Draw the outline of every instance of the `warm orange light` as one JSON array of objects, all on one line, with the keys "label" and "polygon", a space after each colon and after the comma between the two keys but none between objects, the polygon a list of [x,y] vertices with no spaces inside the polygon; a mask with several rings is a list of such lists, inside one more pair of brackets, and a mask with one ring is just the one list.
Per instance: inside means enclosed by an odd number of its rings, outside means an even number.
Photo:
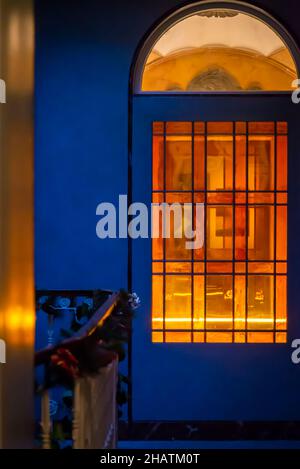
[{"label": "warm orange light", "polygon": [[152,326],[153,330],[152,342],[286,342],[287,318],[287,146],[287,123],[261,122],[216,122],[206,123],[176,122],[158,123],[154,124],[154,140],[159,137],[159,146],[153,145],[153,201],[157,203],[165,202],[182,204],[186,202],[205,203],[205,246],[193,251],[186,249],[185,238],[179,239],[171,232],[171,238],[164,241],[160,238],[153,240]]}]

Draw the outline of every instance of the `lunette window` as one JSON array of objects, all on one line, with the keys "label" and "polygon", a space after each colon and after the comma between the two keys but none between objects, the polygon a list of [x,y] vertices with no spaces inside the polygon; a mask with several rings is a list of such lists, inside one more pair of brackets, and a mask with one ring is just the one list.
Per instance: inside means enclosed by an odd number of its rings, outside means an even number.
[{"label": "lunette window", "polygon": [[233,91],[285,91],[294,89],[292,83],[297,77],[296,65],[290,50],[279,35],[268,25],[262,20],[249,14],[230,9],[208,9],[184,18],[168,29],[157,41],[148,55],[144,68],[141,85],[141,92],[162,92]]}]

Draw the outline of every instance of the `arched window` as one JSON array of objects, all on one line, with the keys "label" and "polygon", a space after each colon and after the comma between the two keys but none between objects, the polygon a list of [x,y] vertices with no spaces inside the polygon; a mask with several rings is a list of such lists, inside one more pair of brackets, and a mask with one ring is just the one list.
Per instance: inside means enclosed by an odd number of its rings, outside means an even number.
[{"label": "arched window", "polygon": [[[190,251],[185,248],[185,239],[179,239],[173,230],[170,239],[157,238],[152,240],[152,342],[248,342],[283,343],[287,341],[287,211],[288,125],[284,117],[261,119],[249,118],[250,112],[235,120],[233,104],[229,118],[218,121],[218,112],[215,108],[210,110],[216,116],[210,121],[200,117],[209,107],[209,101],[205,100],[205,110],[193,105],[190,118],[174,120],[170,117],[152,120],[152,203],[204,204],[204,245],[200,248]],[[144,94],[143,100],[146,107],[147,93],[167,94],[168,98],[156,96],[151,101],[151,111],[156,101],[167,116],[173,112],[177,99],[181,110],[184,97],[170,95],[184,93],[239,93],[258,92],[259,99],[266,99],[263,94],[293,90],[293,82],[297,77],[297,47],[283,27],[259,10],[232,2],[214,2],[201,2],[200,6],[189,8],[186,14],[182,11],[169,18],[151,34],[141,50],[133,78],[133,90],[135,94]],[[204,98],[195,96],[186,98],[191,102]],[[164,111],[172,102],[172,111]],[[265,101],[261,101],[263,111]]]},{"label": "arched window", "polygon": [[142,75],[138,91],[147,92],[187,92],[220,91],[286,91],[292,89],[292,83],[297,77],[296,65],[292,54],[283,37],[261,18],[253,16],[246,12],[231,8],[218,8],[196,11],[170,25],[156,38],[150,50],[146,51],[144,59]]}]

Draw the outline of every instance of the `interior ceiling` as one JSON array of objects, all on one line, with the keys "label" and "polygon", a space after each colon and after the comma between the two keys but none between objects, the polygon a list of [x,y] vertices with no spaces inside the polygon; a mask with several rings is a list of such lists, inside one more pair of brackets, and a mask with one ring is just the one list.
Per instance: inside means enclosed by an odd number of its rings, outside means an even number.
[{"label": "interior ceiling", "polygon": [[275,52],[285,47],[285,45],[279,36],[268,26],[262,21],[248,15],[239,13],[234,16],[221,17],[211,16],[213,17],[194,15],[181,21],[167,31],[158,41],[154,47],[154,51],[160,55],[165,56],[182,49],[191,48],[197,48],[210,45],[216,45],[253,50],[266,56],[270,56]]}]

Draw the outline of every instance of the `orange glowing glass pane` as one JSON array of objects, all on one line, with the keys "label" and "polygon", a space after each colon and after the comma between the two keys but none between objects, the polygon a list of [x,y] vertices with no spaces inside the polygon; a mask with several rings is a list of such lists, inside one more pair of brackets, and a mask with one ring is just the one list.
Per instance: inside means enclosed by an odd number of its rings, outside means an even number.
[{"label": "orange glowing glass pane", "polygon": [[248,132],[251,134],[274,134],[274,122],[249,122],[248,125]]},{"label": "orange glowing glass pane", "polygon": [[211,192],[207,194],[207,203],[210,204],[232,204],[233,202],[233,193],[231,192]]},{"label": "orange glowing glass pane", "polygon": [[275,200],[275,196],[274,193],[254,192],[249,192],[248,195],[248,203],[251,204],[274,204]]},{"label": "orange glowing glass pane", "polygon": [[194,332],[193,337],[193,341],[197,343],[201,343],[205,342],[205,336],[203,332]]},{"label": "orange glowing glass pane", "polygon": [[155,273],[163,273],[163,263],[161,262],[153,262],[152,265],[152,272]]},{"label": "orange glowing glass pane", "polygon": [[277,192],[276,197],[277,204],[287,204],[288,200],[288,194],[286,193],[278,193]]},{"label": "orange glowing glass pane", "polygon": [[191,329],[191,277],[186,275],[165,275],[165,281],[166,283],[165,288],[166,292],[165,297],[165,320],[166,328],[171,329]]},{"label": "orange glowing glass pane", "polygon": [[205,190],[205,141],[203,136],[195,136],[194,139],[194,190]]},{"label": "orange glowing glass pane", "polygon": [[277,276],[276,279],[276,329],[283,330],[287,329],[287,276]]},{"label": "orange glowing glass pane", "polygon": [[206,329],[232,329],[233,321],[232,313],[233,309],[232,307],[233,291],[233,277],[230,275],[207,275],[206,280]]},{"label": "orange glowing glass pane", "polygon": [[287,137],[285,136],[278,136],[277,139],[277,190],[282,190],[286,191],[287,189],[288,172],[287,159]]},{"label": "orange glowing glass pane", "polygon": [[246,334],[243,332],[236,332],[234,335],[234,342],[237,343],[245,343],[246,341]]},{"label": "orange glowing glass pane", "polygon": [[242,260],[246,259],[246,206],[236,206],[235,209],[235,260]]},{"label": "orange glowing glass pane", "polygon": [[211,191],[228,190],[232,190],[233,186],[233,136],[223,136],[217,135],[207,137],[207,189]]},{"label": "orange glowing glass pane", "polygon": [[276,273],[287,273],[287,263],[283,262],[276,262]]},{"label": "orange glowing glass pane", "polygon": [[192,132],[192,123],[190,122],[167,122],[166,125],[166,133],[169,134],[176,134],[174,135],[183,134],[191,134]]},{"label": "orange glowing glass pane", "polygon": [[192,269],[192,267],[191,263],[185,262],[167,262],[166,265],[166,273],[190,273]]},{"label": "orange glowing glass pane", "polygon": [[233,338],[233,336],[231,332],[207,332],[206,335],[206,341],[209,343],[231,343]]},{"label": "orange glowing glass pane", "polygon": [[[192,249],[187,249],[186,245],[187,239],[185,235],[186,230],[192,230],[192,217],[190,216],[188,211],[183,212],[183,204],[191,204],[192,200],[192,193],[172,193],[166,195],[166,202],[171,205],[172,205],[165,215],[166,226],[170,226],[170,237],[165,238],[166,254],[166,260],[190,260],[192,255]],[[170,217],[167,217],[168,213]]]},{"label": "orange glowing glass pane", "polygon": [[280,134],[287,134],[288,130],[288,126],[287,122],[277,122],[277,133]]},{"label": "orange glowing glass pane", "polygon": [[163,134],[164,132],[164,122],[153,122],[153,134],[155,135],[159,134]]},{"label": "orange glowing glass pane", "polygon": [[162,343],[163,341],[163,332],[152,332],[152,342],[155,343]]},{"label": "orange glowing glass pane", "polygon": [[230,262],[207,262],[207,272],[210,273],[232,273],[233,271],[233,264]]},{"label": "orange glowing glass pane", "polygon": [[286,343],[287,341],[287,334],[285,333],[277,332],[276,335],[276,343]]},{"label": "orange glowing glass pane", "polygon": [[246,204],[247,199],[247,195],[246,192],[236,192],[235,195],[235,203],[238,204]]},{"label": "orange glowing glass pane", "polygon": [[191,190],[192,186],[192,141],[191,137],[182,135],[183,136],[167,136],[165,146],[166,144],[166,189],[170,191],[183,190]]},{"label": "orange glowing glass pane", "polygon": [[258,136],[256,137],[249,137],[248,142],[248,191],[274,191],[274,150],[275,148],[273,136],[263,137]]},{"label": "orange glowing glass pane", "polygon": [[238,273],[245,273],[246,271],[246,263],[244,262],[236,262],[235,265],[235,272]]},{"label": "orange glowing glass pane", "polygon": [[194,273],[204,273],[204,270],[205,266],[203,262],[196,262],[198,261],[194,262]]},{"label": "orange glowing glass pane", "polygon": [[210,134],[232,134],[233,132],[233,122],[208,122],[207,125],[207,133]]},{"label": "orange glowing glass pane", "polygon": [[235,293],[234,300],[234,329],[245,329],[246,307],[246,277],[243,275],[235,275],[234,289]]},{"label": "orange glowing glass pane", "polygon": [[197,134],[204,134],[205,132],[205,123],[203,122],[195,122],[194,125],[194,133]]},{"label": "orange glowing glass pane", "polygon": [[247,305],[248,303],[248,316],[247,323],[248,329],[260,330],[261,329],[266,330],[274,328],[274,277],[271,275],[249,275],[248,278]]},{"label": "orange glowing glass pane", "polygon": [[287,206],[277,206],[276,210],[277,212],[276,235],[277,239],[276,250],[276,256],[277,260],[287,260]]},{"label": "orange glowing glass pane", "polygon": [[233,208],[230,206],[217,206],[215,207],[207,206],[207,222],[206,227],[207,235],[206,239],[207,243],[207,260],[231,260],[233,256],[232,248],[233,246],[232,234],[233,230]]},{"label": "orange glowing glass pane", "polygon": [[243,191],[246,190],[246,137],[242,136],[235,136],[235,152],[236,152],[235,156],[236,160],[235,165],[235,189]]},{"label": "orange glowing glass pane", "polygon": [[[152,232],[155,233],[157,232],[159,237],[152,237],[152,259],[155,260],[163,260],[163,249],[162,226],[162,216],[161,212],[160,212],[157,217],[153,217],[152,226]],[[152,202],[156,205],[153,210],[157,208],[158,208],[157,205],[162,203],[163,201],[163,194],[161,193],[153,193],[152,198]]]},{"label": "orange glowing glass pane", "polygon": [[191,341],[191,332],[166,332],[165,335],[165,341],[168,343],[190,343]]},{"label": "orange glowing glass pane", "polygon": [[197,204],[204,204],[205,202],[205,193],[203,192],[195,192],[194,195],[194,203]]},{"label": "orange glowing glass pane", "polygon": [[195,275],[194,278],[194,316],[193,321],[194,329],[204,329],[205,324],[204,323],[204,297],[205,299],[204,290],[204,276],[200,275]]},{"label": "orange glowing glass pane", "polygon": [[250,343],[273,343],[274,341],[274,336],[273,332],[251,332],[247,333],[247,342]]},{"label": "orange glowing glass pane", "polygon": [[162,317],[163,313],[163,275],[153,275],[152,278],[152,325],[154,329],[162,329],[163,327]]},{"label": "orange glowing glass pane", "polygon": [[[205,231],[205,222],[204,217],[205,215],[203,211],[203,216],[201,220],[201,211],[200,213],[196,210],[200,209],[198,204],[203,204],[204,202],[204,193],[194,193],[194,204],[197,204],[197,208],[198,209],[194,208],[194,217],[195,223],[194,227],[198,226],[197,227],[198,230],[203,230],[203,234]],[[203,260],[205,255],[205,248],[204,243],[202,243],[199,248],[193,250],[194,258],[196,260]],[[202,210],[204,210],[204,205],[202,205]],[[197,212],[198,214],[198,220],[196,217]],[[200,208],[201,210],[201,205]]]},{"label": "orange glowing glass pane", "polygon": [[245,134],[246,132],[246,122],[236,122],[235,125],[235,130],[236,134]]},{"label": "orange glowing glass pane", "polygon": [[248,272],[251,273],[273,273],[274,271],[274,263],[260,262],[249,262],[248,265]]},{"label": "orange glowing glass pane", "polygon": [[256,205],[258,206],[249,206],[248,211],[248,260],[274,260],[274,206]]},{"label": "orange glowing glass pane", "polygon": [[152,177],[153,190],[163,190],[164,176],[163,178],[164,168],[164,138],[161,136],[154,136],[153,139],[153,179]]}]

